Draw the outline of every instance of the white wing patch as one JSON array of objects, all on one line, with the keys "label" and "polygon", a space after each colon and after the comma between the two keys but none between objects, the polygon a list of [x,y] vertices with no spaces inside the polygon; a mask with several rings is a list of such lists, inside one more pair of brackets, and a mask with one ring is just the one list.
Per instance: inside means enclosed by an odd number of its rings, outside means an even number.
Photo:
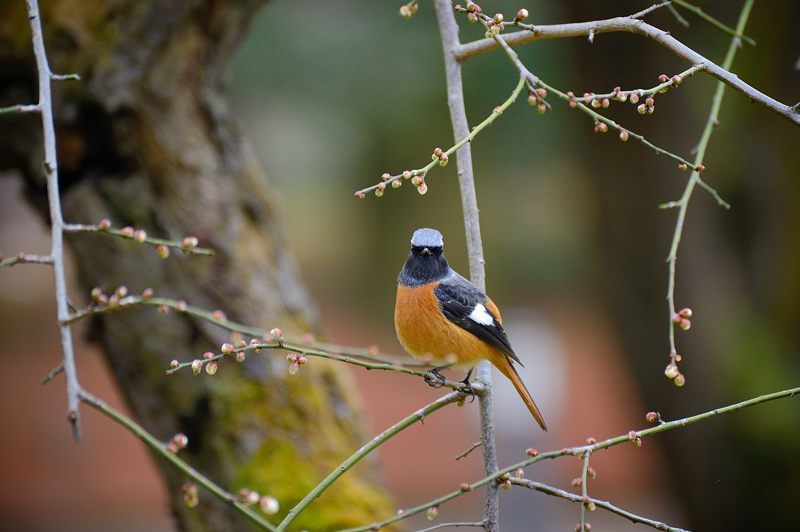
[{"label": "white wing patch", "polygon": [[470,319],[479,324],[487,326],[494,326],[494,320],[492,316],[482,304],[478,303],[471,312],[469,316]]}]

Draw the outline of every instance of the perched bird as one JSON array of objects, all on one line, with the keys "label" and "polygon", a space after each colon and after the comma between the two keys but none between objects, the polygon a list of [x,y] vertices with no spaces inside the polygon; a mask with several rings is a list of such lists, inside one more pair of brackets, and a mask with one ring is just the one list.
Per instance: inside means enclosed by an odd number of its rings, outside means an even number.
[{"label": "perched bird", "polygon": [[[408,353],[415,357],[429,356],[438,361],[456,360],[456,365],[472,367],[481,360],[487,359],[509,379],[542,429],[547,430],[543,417],[520,378],[513,364],[521,362],[513,350],[502,326],[502,320],[498,308],[488,296],[469,281],[450,268],[443,254],[443,238],[440,232],[429,228],[421,228],[414,232],[411,241],[411,252],[399,275],[395,311],[395,326],[398,339]],[[432,370],[434,377],[444,380],[438,371],[448,365]],[[463,382],[468,383],[472,368]]]}]

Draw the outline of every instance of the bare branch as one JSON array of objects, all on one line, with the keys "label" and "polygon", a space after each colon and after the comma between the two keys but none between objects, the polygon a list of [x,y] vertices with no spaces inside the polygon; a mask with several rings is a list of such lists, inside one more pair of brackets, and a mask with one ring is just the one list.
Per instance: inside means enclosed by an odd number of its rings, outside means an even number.
[{"label": "bare branch", "polygon": [[[800,111],[778,101],[756,89],[740,79],[737,75],[718,65],[674,38],[669,33],[638,19],[630,17],[617,17],[609,19],[577,23],[546,25],[532,25],[520,23],[515,24],[522,30],[500,36],[510,47],[544,39],[579,37],[615,32],[626,32],[645,37],[652,40],[694,65],[702,66],[704,71],[722,81],[745,95],[752,101],[759,103],[796,124],[800,126]],[[456,58],[461,62],[480,54],[498,48],[498,43],[493,39],[483,39],[460,45],[456,51]]]},{"label": "bare branch", "polygon": [[643,524],[658,530],[662,530],[672,532],[687,532],[683,529],[671,526],[661,522],[638,515],[618,507],[609,502],[591,498],[586,499],[582,495],[574,494],[558,488],[542,483],[526,479],[522,479],[511,477],[510,480],[511,484],[523,487],[570,501],[583,504],[592,503],[597,507],[619,515],[629,520],[634,523]]},{"label": "bare branch", "polygon": [[131,227],[125,227],[121,229],[117,229],[111,228],[109,220],[103,220],[96,225],[78,224],[64,224],[64,231],[71,233],[87,232],[94,233],[96,232],[115,236],[134,241],[138,243],[151,245],[155,246],[157,251],[162,258],[169,257],[169,250],[164,248],[170,248],[177,249],[186,254],[202,255],[209,256],[214,255],[214,251],[207,248],[197,247],[198,243],[198,239],[192,236],[188,236],[179,241],[151,237],[142,229],[135,229]]},{"label": "bare branch", "polygon": [[337,467],[289,512],[276,528],[278,532],[284,531],[293,520],[314,500],[318,497],[340,477],[375,449],[410,426],[425,419],[430,414],[450,404],[461,401],[465,398],[465,394],[458,392],[451,392],[413,413],[375,437]]},{"label": "bare branch", "polygon": [[20,253],[15,256],[3,259],[0,259],[0,268],[6,267],[10,267],[21,264],[38,264],[51,265],[54,263],[52,256],[46,255],[45,256],[39,255],[33,255]]},{"label": "bare branch", "polygon": [[484,522],[451,522],[447,523],[442,523],[429,527],[422,529],[417,530],[417,532],[428,532],[445,528],[471,527],[482,528],[486,525]]},{"label": "bare branch", "polygon": [[[678,369],[678,363],[681,358],[677,351],[675,339],[675,326],[687,331],[691,324],[691,310],[687,308],[677,312],[674,296],[675,287],[677,252],[681,239],[689,203],[696,185],[699,185],[707,189],[714,190],[702,181],[697,170],[693,170],[680,199],[673,203],[678,207],[678,211],[671,245],[667,259],[668,267],[668,286],[667,297],[669,316],[669,327],[670,361],[665,370],[666,377],[671,378],[676,385],[681,386],[685,383],[685,377]],[[691,168],[698,168],[705,156],[711,135],[719,120],[719,114],[726,87],[723,82],[718,82],[712,102],[711,109],[698,145],[694,163]],[[737,32],[741,33],[745,26],[752,8],[753,0],[745,0],[737,25]],[[737,38],[733,38],[730,44],[723,62],[723,68],[729,69],[738,50]]]},{"label": "bare branch", "polygon": [[245,516],[256,525],[265,530],[275,530],[274,526],[261,515],[246,505],[234,495],[226,491],[181,459],[164,444],[153,436],[142,427],[100,399],[83,390],[79,390],[79,396],[80,400],[127,429],[163,459],[167,460],[187,477],[205,488],[217,498],[232,507]]},{"label": "bare branch", "polygon": [[32,113],[36,113],[40,112],[41,108],[39,104],[31,104],[27,105],[23,104],[13,105],[14,106],[4,107],[0,108],[0,115],[7,114]]},{"label": "bare branch", "polygon": [[[434,4],[443,46],[448,105],[455,140],[469,136],[469,130],[464,101],[461,65],[457,58],[457,52],[461,45],[458,36],[458,27],[450,0],[435,0]],[[471,281],[480,289],[485,291],[485,270],[478,209],[471,154],[471,145],[467,143],[460,147],[456,153],[460,190],[466,237]],[[480,398],[481,439],[485,474],[493,474],[498,467],[493,424],[493,408],[491,388],[491,364],[487,361],[482,361],[477,365],[476,380],[485,386],[484,394]],[[499,530],[499,509],[497,485],[487,485],[483,519],[485,531],[493,532]]]},{"label": "bare branch", "polygon": [[51,223],[51,253],[55,282],[55,292],[64,370],[66,379],[68,410],[67,416],[72,426],[75,439],[80,440],[81,435],[79,419],[79,393],[80,389],[74,357],[72,337],[70,327],[62,321],[69,317],[63,246],[63,220],[60,199],[55,136],[50,85],[52,74],[47,60],[37,0],[26,0],[39,86],[39,97],[38,106],[41,118],[44,144],[44,170],[47,180],[48,199]]},{"label": "bare branch", "polygon": [[565,456],[580,456],[588,451],[593,452],[626,443],[640,443],[643,438],[663,432],[680,428],[720,415],[729,413],[779,399],[800,396],[800,387],[796,387],[753,398],[737,403],[715,409],[696,415],[667,422],[660,422],[657,426],[651,427],[591,444],[542,453],[532,452],[530,458],[498,470],[494,473],[476,481],[470,484],[465,483],[457,490],[432,500],[411,508],[405,509],[403,513],[366,526],[349,529],[344,532],[365,532],[378,529],[420,513],[433,506],[439,506],[451,500],[481,487],[495,484],[503,477],[542,460],[556,459]]},{"label": "bare branch", "polygon": [[[694,14],[722,32],[742,40],[753,46],[756,46],[756,41],[739,31],[726,25],[713,17],[704,12],[702,8],[689,3],[684,0],[671,0],[672,4],[678,5]],[[724,68],[729,69],[729,67],[723,67]]]}]

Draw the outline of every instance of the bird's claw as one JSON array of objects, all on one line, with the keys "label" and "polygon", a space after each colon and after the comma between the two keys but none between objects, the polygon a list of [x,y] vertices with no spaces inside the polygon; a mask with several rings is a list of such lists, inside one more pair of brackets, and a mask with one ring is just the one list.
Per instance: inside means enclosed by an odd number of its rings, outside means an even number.
[{"label": "bird's claw", "polygon": [[471,370],[462,381],[458,381],[464,386],[458,390],[470,396],[470,404],[475,400],[477,394],[471,383],[469,379],[471,375]]},{"label": "bird's claw", "polygon": [[428,385],[434,388],[440,388],[444,385],[447,380],[445,376],[440,373],[440,368],[435,368],[428,371],[425,377],[425,381],[429,384]]}]

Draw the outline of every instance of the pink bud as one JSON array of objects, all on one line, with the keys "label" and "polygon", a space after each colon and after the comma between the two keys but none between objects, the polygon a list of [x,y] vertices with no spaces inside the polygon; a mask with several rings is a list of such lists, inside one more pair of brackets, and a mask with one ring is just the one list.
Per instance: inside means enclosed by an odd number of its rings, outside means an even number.
[{"label": "pink bud", "polygon": [[103,219],[99,221],[97,225],[98,230],[102,231],[106,231],[111,228],[111,223],[110,219],[106,218]]}]

